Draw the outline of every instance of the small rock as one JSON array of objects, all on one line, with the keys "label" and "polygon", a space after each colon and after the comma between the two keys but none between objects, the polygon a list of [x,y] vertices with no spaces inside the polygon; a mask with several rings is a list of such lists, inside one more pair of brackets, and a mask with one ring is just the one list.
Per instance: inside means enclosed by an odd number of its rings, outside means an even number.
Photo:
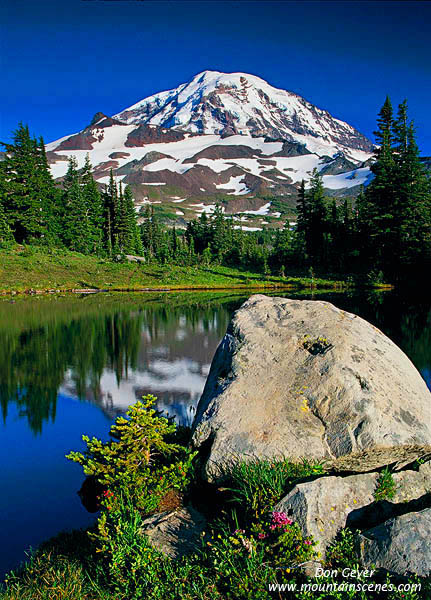
[{"label": "small rock", "polygon": [[206,520],[204,516],[192,507],[189,506],[172,512],[165,512],[156,514],[146,519],[143,523],[142,533],[147,536],[152,546],[174,559],[196,551],[200,546],[200,537],[206,526]]},{"label": "small rock", "polygon": [[416,574],[425,577],[431,575],[431,508],[417,512],[412,512],[390,519],[382,524],[362,533],[359,537],[358,542],[361,561],[364,566],[369,568],[376,567],[395,574],[402,575]]},{"label": "small rock", "polygon": [[301,528],[304,536],[312,535],[314,539],[319,544],[316,548],[324,558],[327,547],[341,528],[345,527],[348,516],[351,512],[372,503],[374,499],[373,495],[378,477],[378,473],[367,473],[343,477],[331,476],[321,477],[313,481],[297,484],[280,502],[274,510],[287,513]]}]

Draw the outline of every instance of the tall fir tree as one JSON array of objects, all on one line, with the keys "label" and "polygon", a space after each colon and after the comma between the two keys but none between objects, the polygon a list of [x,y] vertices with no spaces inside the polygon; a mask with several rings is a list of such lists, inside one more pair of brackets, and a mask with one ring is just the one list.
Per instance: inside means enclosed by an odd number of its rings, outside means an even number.
[{"label": "tall fir tree", "polygon": [[104,211],[102,198],[97,184],[92,174],[92,166],[90,162],[89,155],[87,154],[81,176],[81,185],[84,205],[88,215],[88,246],[89,252],[102,256],[105,250],[103,241]]},{"label": "tall fir tree", "polygon": [[75,158],[71,157],[69,160],[68,170],[64,180],[63,203],[64,214],[63,219],[63,239],[66,246],[71,250],[86,254],[91,252],[90,227],[89,210],[85,200],[78,171],[78,166]]},{"label": "tall fir tree", "polygon": [[362,248],[362,260],[374,270],[380,269],[392,279],[403,276],[404,271],[420,265],[424,260],[428,265],[431,257],[430,240],[431,232],[430,227],[431,211],[430,184],[421,161],[415,137],[413,124],[408,117],[407,100],[399,105],[396,119],[394,119],[390,101],[388,97],[378,116],[378,129],[376,133],[376,139],[379,145],[375,152],[375,161],[371,167],[374,178],[358,200],[358,224],[360,232],[367,237],[367,241]]},{"label": "tall fir tree", "polygon": [[395,162],[393,146],[393,108],[388,96],[377,118],[378,128],[375,132],[376,141],[379,145],[374,152],[375,160],[371,167],[374,178],[365,190],[361,208],[362,228],[368,232],[368,242],[364,248],[364,259],[366,264],[373,262],[376,269],[386,269],[397,244],[394,224],[396,211],[394,190],[395,174]]},{"label": "tall fir tree", "polygon": [[123,209],[125,214],[125,218],[127,226],[127,249],[128,253],[141,255],[143,251],[142,238],[141,240],[140,229],[137,220],[137,215],[134,203],[132,191],[129,185],[127,185],[124,190]]},{"label": "tall fir tree", "polygon": [[395,188],[396,204],[398,208],[399,226],[397,233],[399,237],[399,256],[402,270],[418,267],[420,270],[425,265],[430,266],[431,256],[431,182],[420,159],[420,153],[416,142],[414,126],[412,122],[404,125],[403,106],[397,123],[398,145],[396,149],[396,184]]},{"label": "tall fir tree", "polygon": [[0,247],[5,244],[11,242],[13,238],[6,215],[3,205],[3,200],[0,192]]},{"label": "tall fir tree", "polygon": [[310,181],[310,187],[306,194],[309,210],[309,218],[305,236],[307,253],[313,265],[318,265],[324,262],[325,250],[325,242],[327,208],[323,185],[323,181],[321,176],[317,169],[314,169]]},{"label": "tall fir tree", "polygon": [[116,230],[118,207],[118,195],[112,169],[111,168],[109,178],[109,183],[106,187],[102,195],[104,211],[104,234],[105,244],[108,256],[112,256],[114,250],[116,235]]},{"label": "tall fir tree", "polygon": [[38,164],[37,175],[38,185],[42,200],[42,210],[44,217],[46,228],[45,240],[48,245],[53,246],[58,245],[60,238],[60,233],[61,225],[58,218],[58,204],[60,201],[60,192],[55,183],[49,167],[43,137],[41,136],[38,141],[37,145],[38,155]]},{"label": "tall fir tree", "polygon": [[53,208],[55,201],[55,187],[47,164],[43,141],[38,142],[30,136],[28,126],[20,123],[13,135],[13,143],[3,144],[5,151],[5,158],[1,166],[2,184],[4,190],[3,205],[6,216],[17,242],[43,241],[47,243],[50,233],[54,234],[56,228],[54,223]]}]

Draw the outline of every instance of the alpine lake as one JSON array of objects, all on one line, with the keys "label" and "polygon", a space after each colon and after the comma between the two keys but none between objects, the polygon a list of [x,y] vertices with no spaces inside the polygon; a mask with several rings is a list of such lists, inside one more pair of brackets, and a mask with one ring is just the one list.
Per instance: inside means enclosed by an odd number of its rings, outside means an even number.
[{"label": "alpine lake", "polygon": [[[251,294],[261,292],[227,290],[216,292],[175,292],[1,297],[0,302],[0,397],[2,416],[0,424],[0,457],[2,488],[0,499],[0,578],[24,560],[29,549],[63,530],[88,527],[96,517],[85,510],[77,493],[83,481],[82,468],[64,458],[69,450],[83,450],[82,434],[107,439],[110,426],[115,418],[143,396],[151,394],[157,397],[157,408],[183,424],[191,424],[216,349],[225,332],[232,314]],[[431,303],[420,296],[394,290],[339,293],[279,291],[271,295],[330,301],[338,307],[363,317],[381,329],[408,355],[431,389]]]}]

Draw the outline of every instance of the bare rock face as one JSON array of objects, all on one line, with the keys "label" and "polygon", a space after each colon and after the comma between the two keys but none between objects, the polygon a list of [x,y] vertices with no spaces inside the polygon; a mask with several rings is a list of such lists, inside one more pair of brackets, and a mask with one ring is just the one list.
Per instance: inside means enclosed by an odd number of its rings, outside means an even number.
[{"label": "bare rock face", "polygon": [[335,461],[349,457],[350,470],[367,471],[394,462],[393,455],[403,447],[417,448],[416,457],[422,454],[424,445],[431,445],[431,395],[419,373],[404,353],[378,329],[359,317],[341,310],[328,302],[284,299],[255,294],[235,314],[217,351],[195,416],[193,442],[209,456],[204,470],[209,480],[218,478],[228,463],[239,456],[305,458]]},{"label": "bare rock face", "polygon": [[359,537],[359,546],[362,564],[367,567],[374,566],[389,572],[402,575],[416,574],[423,577],[431,575],[431,508],[420,511],[408,513],[389,520],[384,523],[365,532]]},{"label": "bare rock face", "polygon": [[394,503],[404,503],[421,497],[431,493],[431,461],[429,460],[420,465],[418,471],[408,470],[393,474],[393,479],[395,483],[395,494],[391,501]]},{"label": "bare rock face", "polygon": [[170,512],[168,511],[154,515],[146,519],[143,523],[142,533],[147,536],[152,546],[169,556],[173,558],[178,558],[197,550],[199,546],[200,536],[205,529],[206,519],[197,511],[192,507],[186,507]]},{"label": "bare rock face", "polygon": [[431,458],[431,445],[410,444],[397,446],[393,446],[388,454],[388,447],[372,447],[363,451],[348,455],[341,456],[335,459],[328,461],[325,465],[327,471],[336,472],[346,472],[353,471],[362,472],[371,471],[378,468],[384,463],[390,466],[393,471],[397,471],[419,459],[426,461]]}]

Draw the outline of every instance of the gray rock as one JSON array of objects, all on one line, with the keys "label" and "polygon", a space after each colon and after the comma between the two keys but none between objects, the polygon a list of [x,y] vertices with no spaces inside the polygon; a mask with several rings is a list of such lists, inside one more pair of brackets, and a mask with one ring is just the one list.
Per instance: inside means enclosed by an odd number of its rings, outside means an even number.
[{"label": "gray rock", "polygon": [[407,444],[391,447],[388,452],[388,447],[376,447],[352,454],[338,457],[325,463],[326,470],[332,472],[347,472],[351,471],[364,472],[375,470],[384,464],[390,465],[393,471],[397,471],[413,463],[416,459],[420,459],[428,461],[431,457],[431,445]]},{"label": "gray rock", "polygon": [[395,496],[390,501],[394,503],[400,503],[409,502],[431,492],[431,461],[427,461],[419,466],[419,471],[407,470],[392,474],[395,482],[396,488]]},{"label": "gray rock", "polygon": [[200,546],[200,537],[206,526],[206,520],[204,516],[192,507],[186,507],[170,512],[168,511],[154,515],[146,519],[143,523],[142,533],[147,536],[152,546],[174,559],[196,551]]},{"label": "gray rock", "polygon": [[403,511],[404,507],[400,506],[421,498],[431,491],[431,461],[421,465],[418,471],[410,470],[402,471],[393,475],[396,486],[395,496],[388,502],[376,504],[374,500],[379,474],[373,473],[357,474],[345,477],[335,476],[326,476],[310,481],[298,484],[276,505],[275,510],[286,512],[301,528],[305,536],[311,535],[318,543],[318,548],[323,558],[328,546],[341,528],[349,526],[369,528],[372,522],[383,522],[394,513]]},{"label": "gray rock", "polygon": [[384,523],[361,534],[358,541],[362,565],[368,567],[374,566],[399,575],[417,574],[421,576],[431,576],[431,508],[418,512],[408,513],[389,520]]},{"label": "gray rock", "polygon": [[320,552],[321,557],[324,558],[327,547],[341,528],[345,527],[348,515],[353,511],[370,504],[374,501],[373,495],[376,485],[378,473],[367,473],[345,477],[329,476],[298,484],[285,496],[275,508],[275,510],[287,513],[301,528],[305,536],[311,535],[318,544],[316,550]]},{"label": "gray rock", "polygon": [[229,462],[240,456],[307,458],[336,460],[345,457],[356,457],[366,452],[370,466],[363,459],[351,462],[353,471],[366,471],[393,462],[394,448],[418,446],[418,457],[423,445],[431,444],[431,395],[423,379],[406,355],[378,329],[358,316],[345,312],[326,302],[278,298],[255,294],[235,314],[217,351],[195,416],[193,442],[208,454],[205,472],[208,479],[217,479]]},{"label": "gray rock", "polygon": [[128,262],[146,263],[146,258],[142,256],[128,255],[125,256],[125,257]]}]

